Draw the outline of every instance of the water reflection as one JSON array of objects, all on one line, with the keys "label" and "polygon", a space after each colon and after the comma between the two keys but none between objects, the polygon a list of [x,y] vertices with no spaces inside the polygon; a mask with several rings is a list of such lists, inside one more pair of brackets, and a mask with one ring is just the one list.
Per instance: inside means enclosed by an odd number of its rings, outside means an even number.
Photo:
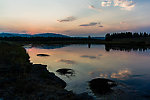
[{"label": "water reflection", "polygon": [[96,59],[98,57],[94,56],[87,55],[84,55],[80,56],[80,57],[92,59]]},{"label": "water reflection", "polygon": [[116,82],[109,79],[101,78],[94,78],[96,79],[92,79],[89,83],[89,86],[91,90],[92,90],[95,95],[104,95],[112,93],[113,91],[112,87],[118,86],[117,85],[117,83]]},{"label": "water reflection", "polygon": [[61,75],[63,75],[69,78],[73,76],[75,76],[75,71],[73,69],[61,68],[63,69],[58,69],[56,72]]},{"label": "water reflection", "polygon": [[[127,51],[129,52],[132,51],[139,51],[143,52],[149,50],[150,50],[150,46],[142,46],[128,45],[117,45],[105,44],[107,45],[103,45],[105,46],[105,50],[109,52],[111,50]],[[37,44],[33,44],[35,45],[30,44],[23,47],[27,49],[33,48],[42,49],[57,49],[67,47],[72,45],[70,44],[49,44],[51,45],[47,44],[39,44],[41,45]],[[89,48],[93,48],[91,47],[95,45],[93,44],[81,44],[81,45],[87,46],[87,50]],[[101,54],[100,55],[101,57]]]},{"label": "water reflection", "polygon": [[[124,92],[121,94],[116,93],[111,95],[107,95],[110,99],[116,96],[120,97],[121,96],[124,100],[124,97],[132,97],[136,98],[135,94],[134,96],[135,91],[138,92],[140,97],[149,94],[150,90],[150,73],[149,75],[150,66],[149,68],[150,62],[150,56],[146,56],[150,53],[149,48],[149,47],[120,46],[97,45],[90,44],[90,46],[87,44],[83,45],[60,45],[55,46],[51,45],[35,45],[30,48],[27,48],[27,52],[29,53],[31,62],[35,63],[36,64],[42,64],[47,65],[48,70],[55,73],[58,76],[67,82],[67,86],[66,89],[71,90],[76,93],[80,93],[87,92],[91,95],[94,95],[89,88],[88,83],[91,79],[100,78],[105,78],[117,81],[120,83],[125,84],[123,85],[127,86],[131,88],[124,88],[120,90]],[[61,73],[56,72],[56,70],[60,69],[64,69],[64,68],[68,69],[72,69],[72,70]],[[38,57],[37,54],[47,54],[51,56],[43,57]],[[119,52],[121,51],[133,51],[131,52]],[[73,69],[73,74],[69,71],[72,71]],[[105,50],[109,51],[111,52],[105,52],[107,51]],[[125,98],[125,100],[129,99]],[[117,100],[121,100],[123,99],[119,99]],[[123,93],[125,92],[126,94]]]},{"label": "water reflection", "polygon": [[102,78],[108,78],[109,77],[108,74],[105,74],[101,73],[100,76]]},{"label": "water reflection", "polygon": [[[126,80],[131,77],[139,77],[143,75],[132,75],[132,73],[129,69],[125,68],[126,69],[122,69],[116,72],[113,72],[113,71],[110,73],[105,73],[102,71],[89,72],[89,75],[94,76],[94,75],[97,76],[98,76],[99,73],[99,77],[102,78],[112,78],[120,80]],[[96,75],[96,74],[97,74],[98,75]]]},{"label": "water reflection", "polygon": [[66,59],[58,59],[60,60],[56,60],[56,62],[62,62],[68,64],[74,64],[78,63],[72,60]]},{"label": "water reflection", "polygon": [[88,48],[91,48],[91,44],[88,44]]},{"label": "water reflection", "polygon": [[42,44],[38,45],[40,44],[34,44],[31,46],[39,49],[55,49],[62,48],[70,45],[58,44],[52,44],[50,45],[46,44],[48,45]]},{"label": "water reflection", "polygon": [[150,46],[141,46],[127,45],[105,45],[105,49],[106,51],[115,50],[126,51],[130,52],[131,51],[139,51],[143,52],[149,50],[150,50]]},{"label": "water reflection", "polygon": [[116,73],[112,73],[111,76],[111,78],[116,78],[121,80],[125,80],[125,79],[129,78],[130,75],[132,75],[131,71],[128,69],[123,69],[125,70],[120,70]]}]

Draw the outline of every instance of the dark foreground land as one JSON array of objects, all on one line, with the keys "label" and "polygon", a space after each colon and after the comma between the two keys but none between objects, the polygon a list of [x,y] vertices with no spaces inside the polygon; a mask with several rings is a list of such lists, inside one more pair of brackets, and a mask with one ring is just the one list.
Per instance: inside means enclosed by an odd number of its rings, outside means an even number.
[{"label": "dark foreground land", "polygon": [[73,92],[65,90],[66,84],[65,82],[56,76],[55,75],[54,73],[50,73],[46,68],[46,65],[34,64],[30,63],[29,59],[29,55],[26,52],[24,48],[18,45],[12,44],[13,43],[0,42],[0,99],[3,100],[93,100],[93,98],[89,96],[85,93],[81,94],[74,94]]}]

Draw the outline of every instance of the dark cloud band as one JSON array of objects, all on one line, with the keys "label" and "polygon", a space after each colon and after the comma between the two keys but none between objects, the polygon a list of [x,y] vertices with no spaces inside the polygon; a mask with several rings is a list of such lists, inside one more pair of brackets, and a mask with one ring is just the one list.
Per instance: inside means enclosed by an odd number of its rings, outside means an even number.
[{"label": "dark cloud band", "polygon": [[58,20],[56,21],[60,22],[70,22],[76,20],[76,17],[71,16],[64,19]]}]

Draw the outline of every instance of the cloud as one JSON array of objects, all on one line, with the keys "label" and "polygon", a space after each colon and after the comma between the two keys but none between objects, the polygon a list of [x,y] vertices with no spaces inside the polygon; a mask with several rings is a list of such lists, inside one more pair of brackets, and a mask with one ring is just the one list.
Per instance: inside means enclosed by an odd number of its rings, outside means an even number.
[{"label": "cloud", "polygon": [[101,1],[101,5],[102,7],[111,6],[112,2],[112,0],[106,0],[102,2]]},{"label": "cloud", "polygon": [[98,57],[95,56],[84,55],[80,56],[80,57],[92,59],[96,59]]},{"label": "cloud", "polygon": [[100,26],[97,27],[101,27],[101,28],[105,26],[100,25]]},{"label": "cloud", "polygon": [[61,60],[57,60],[57,62],[62,62],[68,64],[76,64],[76,62],[72,60],[64,59],[59,59]]},{"label": "cloud", "polygon": [[90,10],[91,9],[95,9],[95,7],[93,5],[89,5]]},{"label": "cloud", "polygon": [[100,8],[96,8],[95,6],[91,5],[89,5],[89,9],[93,9],[98,11],[102,11],[102,9]]},{"label": "cloud", "polygon": [[29,31],[24,30],[22,31],[20,32],[22,33],[27,33]]},{"label": "cloud", "polygon": [[128,24],[124,21],[121,21],[120,24]]},{"label": "cloud", "polygon": [[71,16],[64,19],[58,20],[56,21],[60,22],[70,22],[76,20],[76,17]]},{"label": "cloud", "polygon": [[105,0],[101,2],[101,6],[103,7],[107,7],[113,5],[114,7],[119,6],[117,7],[121,7],[122,10],[132,10],[135,6],[136,5],[135,2],[134,2],[131,0]]},{"label": "cloud", "polygon": [[88,24],[82,24],[79,26],[94,26],[102,24],[99,22],[92,22]]},{"label": "cloud", "polygon": [[121,70],[117,73],[113,73],[111,74],[111,78],[115,78],[123,80],[127,78],[132,74],[130,70],[126,69],[122,70]]},{"label": "cloud", "polygon": [[64,32],[71,32],[71,30],[67,30]]},{"label": "cloud", "polygon": [[135,7],[135,2],[134,2],[131,0],[114,0],[114,6],[118,6],[122,8],[124,10],[130,10]]},{"label": "cloud", "polygon": [[96,26],[101,28],[105,26],[101,25],[101,23],[99,22],[91,22],[87,24],[82,24],[78,26],[85,27],[92,26]]}]

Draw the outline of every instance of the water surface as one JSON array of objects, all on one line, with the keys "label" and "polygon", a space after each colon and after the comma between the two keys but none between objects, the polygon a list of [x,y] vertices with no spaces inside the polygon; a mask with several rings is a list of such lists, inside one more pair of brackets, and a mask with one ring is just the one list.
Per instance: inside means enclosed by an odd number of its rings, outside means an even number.
[{"label": "water surface", "polygon": [[[130,100],[134,99],[141,100],[141,99],[145,100],[149,100],[150,98],[150,66],[150,50],[144,47],[145,48],[132,48],[122,49],[117,47],[113,48],[109,48],[104,45],[38,45],[28,48],[26,47],[28,54],[29,52],[31,62],[35,64],[44,64],[48,66],[48,71],[53,72],[62,79],[67,82],[67,86],[66,88],[67,90],[71,90],[76,93],[80,93],[87,92],[91,95],[95,96],[97,99],[116,100],[116,99],[121,100],[125,99],[124,100],[128,99]],[[120,85],[116,88],[114,93],[105,95],[99,95],[92,93],[88,85],[88,81],[98,77],[111,79],[117,81]],[[71,74],[63,75],[56,72],[56,70],[60,69],[62,68],[66,68],[73,69],[75,73]],[[51,56],[44,57],[40,57],[36,55],[39,54],[47,54]]]}]

